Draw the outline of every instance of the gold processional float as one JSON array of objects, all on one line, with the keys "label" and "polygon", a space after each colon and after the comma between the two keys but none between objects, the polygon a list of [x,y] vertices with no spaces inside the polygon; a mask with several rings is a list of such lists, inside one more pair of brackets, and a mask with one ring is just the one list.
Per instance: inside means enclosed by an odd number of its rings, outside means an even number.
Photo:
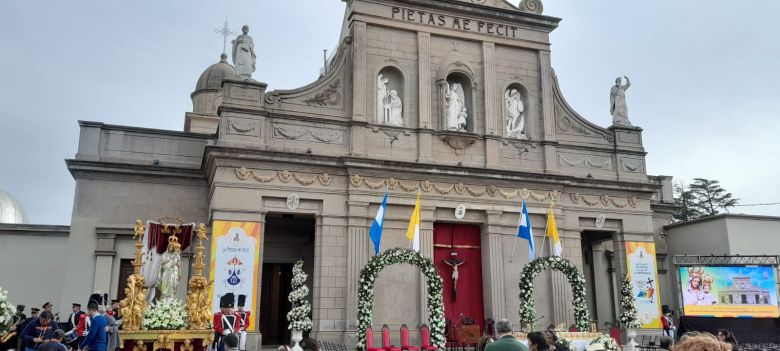
[{"label": "gold processional float", "polygon": [[[143,222],[138,218],[134,227],[134,236],[136,251],[133,263],[134,273],[128,277],[125,292],[126,297],[120,303],[120,311],[123,321],[123,325],[120,331],[123,351],[155,351],[159,350],[182,351],[204,351],[214,341],[214,334],[210,324],[211,318],[211,304],[209,298],[210,281],[202,274],[205,267],[203,241],[208,240],[206,226],[202,223],[198,225],[196,234],[199,239],[194,260],[195,275],[189,280],[186,302],[187,320],[187,328],[180,330],[144,330],[144,315],[149,307],[146,300],[147,290],[145,286],[145,279],[141,272],[143,261],[142,249],[144,245],[143,240],[145,229]],[[170,234],[170,229],[175,233],[179,232],[179,228],[175,225],[171,228],[167,224],[163,232]]]}]

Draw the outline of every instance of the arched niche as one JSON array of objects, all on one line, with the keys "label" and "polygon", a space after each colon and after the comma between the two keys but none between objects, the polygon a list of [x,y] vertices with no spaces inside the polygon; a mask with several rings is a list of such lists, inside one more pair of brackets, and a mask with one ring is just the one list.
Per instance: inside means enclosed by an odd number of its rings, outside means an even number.
[{"label": "arched niche", "polygon": [[514,82],[505,87],[501,95],[502,109],[502,113],[501,117],[503,128],[503,135],[508,138],[527,139],[529,134],[531,121],[529,117],[533,108],[530,97],[530,91],[522,84],[518,82]]},{"label": "arched niche", "polygon": [[472,76],[465,71],[461,70],[456,70],[447,74],[445,79],[439,82],[441,114],[441,129],[449,131],[460,132],[474,132],[476,128],[475,110],[474,109],[475,87]]},{"label": "arched niche", "polygon": [[375,83],[376,87],[375,92],[375,123],[380,124],[392,125],[402,127],[408,124],[405,117],[406,113],[406,109],[405,78],[403,72],[398,68],[394,66],[384,66],[376,75]]}]

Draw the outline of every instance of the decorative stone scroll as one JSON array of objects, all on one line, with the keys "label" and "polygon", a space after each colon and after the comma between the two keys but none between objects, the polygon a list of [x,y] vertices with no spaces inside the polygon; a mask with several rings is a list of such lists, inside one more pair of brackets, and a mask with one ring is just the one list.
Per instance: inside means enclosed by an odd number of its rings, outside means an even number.
[{"label": "decorative stone scroll", "polygon": [[323,106],[336,106],[340,104],[341,96],[340,90],[341,88],[341,80],[336,80],[327,87],[312,97],[302,101],[309,105],[325,107]]},{"label": "decorative stone scroll", "polygon": [[617,208],[624,208],[628,206],[632,208],[637,208],[638,204],[640,200],[635,197],[626,198],[626,202],[619,202],[612,197],[608,195],[601,195],[594,198],[588,198],[587,196],[576,193],[570,193],[570,198],[573,203],[578,204],[581,202],[591,207],[596,206],[600,204],[604,207],[611,205]]}]

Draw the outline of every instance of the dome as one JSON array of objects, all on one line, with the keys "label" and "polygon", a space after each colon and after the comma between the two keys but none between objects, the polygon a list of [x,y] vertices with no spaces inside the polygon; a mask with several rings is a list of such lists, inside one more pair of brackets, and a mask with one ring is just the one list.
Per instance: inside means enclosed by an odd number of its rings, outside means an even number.
[{"label": "dome", "polygon": [[27,218],[24,210],[20,203],[9,194],[0,190],[0,223],[13,224],[27,224]]},{"label": "dome", "polygon": [[223,53],[219,62],[208,67],[201,75],[197,82],[195,91],[206,90],[221,89],[221,83],[224,78],[230,78],[236,75],[234,67],[227,62],[227,55]]}]

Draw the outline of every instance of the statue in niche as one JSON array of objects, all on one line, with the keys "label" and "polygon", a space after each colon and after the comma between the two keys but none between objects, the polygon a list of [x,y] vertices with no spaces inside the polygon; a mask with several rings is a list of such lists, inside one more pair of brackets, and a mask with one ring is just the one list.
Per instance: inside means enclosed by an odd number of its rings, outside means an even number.
[{"label": "statue in niche", "polygon": [[396,90],[391,90],[386,99],[388,108],[385,110],[388,111],[387,123],[398,126],[403,126],[403,119],[402,115],[403,105],[402,101],[398,95]]},{"label": "statue in niche", "polygon": [[400,126],[404,126],[402,114],[403,108],[403,103],[396,90],[392,90],[388,91],[387,87],[388,79],[379,74],[377,84],[377,122],[381,124],[386,124]]},{"label": "statue in niche", "polygon": [[385,122],[385,111],[384,100],[387,95],[387,84],[389,81],[389,79],[383,77],[383,73],[378,75],[377,88],[377,112],[376,116],[377,120],[377,123],[384,124]]},{"label": "statue in niche", "polygon": [[622,84],[622,80],[620,77],[616,78],[615,85],[612,87],[610,95],[610,112],[613,117],[613,125],[621,125],[632,126],[628,118],[628,110],[625,95],[626,90],[630,88],[631,84],[628,77],[624,76],[627,84]]},{"label": "statue in niche", "polygon": [[242,34],[238,36],[235,40],[231,41],[233,45],[232,52],[232,57],[235,69],[237,75],[242,77],[249,78],[254,72],[256,68],[255,64],[256,56],[254,49],[254,45],[252,37],[248,35],[249,28],[246,24],[242,28]]},{"label": "statue in niche", "polygon": [[505,104],[505,112],[506,136],[512,138],[525,138],[524,128],[525,130],[525,114],[522,94],[516,88],[511,88],[506,91],[504,96]]},{"label": "statue in niche", "polygon": [[447,130],[458,131],[463,132],[467,131],[467,120],[468,114],[465,102],[465,96],[463,88],[461,84],[457,82],[450,84],[445,81],[441,83],[445,89],[445,108],[446,124]]}]

